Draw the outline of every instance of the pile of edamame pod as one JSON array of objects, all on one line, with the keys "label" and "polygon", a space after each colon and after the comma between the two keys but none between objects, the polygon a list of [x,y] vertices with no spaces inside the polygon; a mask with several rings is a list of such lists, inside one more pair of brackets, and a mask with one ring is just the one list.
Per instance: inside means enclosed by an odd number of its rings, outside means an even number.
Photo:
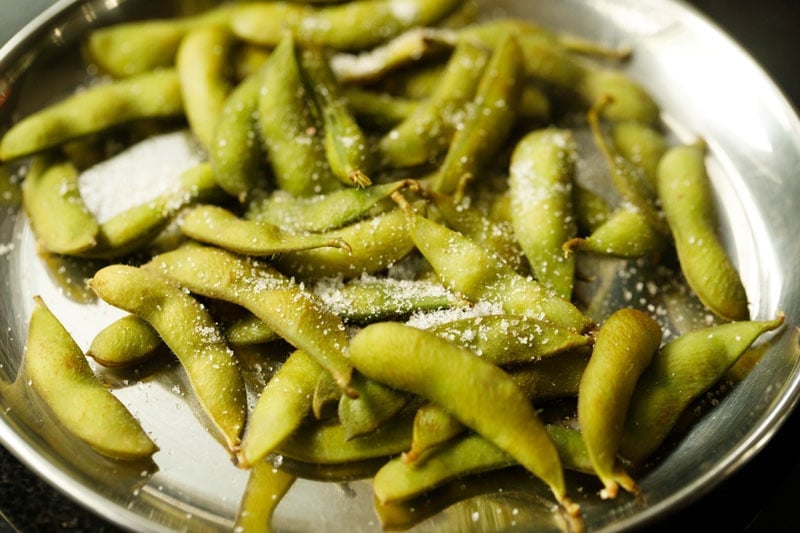
[{"label": "pile of edamame pod", "polygon": [[[22,205],[44,257],[67,257],[96,266],[87,282],[98,298],[128,314],[101,331],[85,353],[37,295],[24,359],[27,378],[64,426],[101,454],[122,461],[146,459],[159,451],[155,441],[98,377],[95,364],[115,368],[140,364],[165,347],[179,360],[210,428],[240,468],[251,470],[236,524],[245,531],[269,529],[274,511],[306,465],[322,466],[373,482],[376,511],[385,530],[409,527],[425,515],[413,511],[447,496],[447,483],[494,470],[525,471],[548,486],[556,511],[572,528],[581,529],[581,511],[565,479],[565,470],[579,473],[602,499],[638,493],[637,479],[695,400],[716,385],[761,336],[782,326],[783,318],[752,320],[744,285],[720,237],[704,142],[677,143],[665,132],[655,100],[622,69],[626,53],[543,29],[530,20],[483,17],[471,0],[322,0],[303,2],[232,2],[173,18],[120,23],[90,31],[82,50],[99,75],[93,84],[16,122],[0,139],[0,159],[6,164],[29,161],[21,187]],[[101,222],[84,202],[78,185],[82,172],[110,156],[110,146],[127,146],[176,129],[188,130],[205,156],[164,193]],[[593,280],[581,266],[606,259],[671,269],[714,320],[669,336],[653,310],[630,303],[598,316],[576,288]],[[279,363],[250,408],[240,352],[246,348]],[[608,178],[602,190],[578,178],[591,147],[594,172]]]}]

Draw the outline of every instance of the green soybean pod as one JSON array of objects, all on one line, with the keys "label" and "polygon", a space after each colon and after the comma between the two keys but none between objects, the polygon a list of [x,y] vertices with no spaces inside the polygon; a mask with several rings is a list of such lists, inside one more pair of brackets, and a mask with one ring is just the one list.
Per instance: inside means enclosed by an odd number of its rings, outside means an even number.
[{"label": "green soybean pod", "polygon": [[394,127],[407,118],[419,104],[418,101],[384,92],[375,91],[357,87],[345,87],[344,96],[357,121],[369,130],[377,130],[382,133]]},{"label": "green soybean pod", "polygon": [[457,192],[451,196],[443,195],[431,190],[425,190],[425,196],[431,200],[442,220],[446,226],[467,236],[496,254],[517,272],[527,274],[530,270],[516,237],[512,224],[504,220],[496,220],[468,201],[459,198],[463,193]]},{"label": "green soybean pod", "polygon": [[595,192],[584,186],[579,183],[575,183],[573,189],[573,198],[575,215],[579,233],[589,234],[593,232],[606,222],[613,212],[606,200]]},{"label": "green soybean pod", "polygon": [[626,159],[641,168],[651,185],[652,189],[656,190],[656,177],[658,164],[669,147],[667,140],[662,132],[652,125],[635,121],[624,121],[611,124],[611,136],[613,144],[619,154]]},{"label": "green soybean pod", "polygon": [[39,296],[35,296],[33,312],[30,319],[24,359],[25,371],[33,388],[68,431],[79,438],[100,454],[119,460],[139,460],[148,458],[159,449],[131,413],[96,377],[79,346]]},{"label": "green soybean pod", "polygon": [[510,164],[509,183],[512,211],[512,221],[515,234],[536,278],[542,283],[565,299],[571,298],[575,275],[575,257],[565,255],[562,244],[577,235],[577,228],[572,200],[577,149],[572,133],[568,130],[547,128],[529,133],[515,145]]},{"label": "green soybean pod", "polygon": [[104,72],[116,77],[126,77],[162,68],[172,67],[179,47],[185,35],[194,28],[227,25],[229,7],[224,5],[196,15],[164,19],[151,19],[113,24],[109,26],[95,29],[89,33],[84,46],[88,59]]},{"label": "green soybean pod", "polygon": [[450,289],[462,294],[474,302],[484,300],[501,304],[507,313],[523,315],[550,322],[581,333],[587,332],[594,327],[592,320],[584,314],[573,304],[534,280],[516,273],[508,264],[470,239],[436,222],[419,215],[412,215],[411,236],[418,250],[424,255],[444,284]]},{"label": "green soybean pod", "polygon": [[749,320],[733,322],[703,328],[683,334],[663,346],[655,356],[638,381],[631,398],[619,448],[619,455],[635,465],[641,465],[665,440],[674,427],[678,418],[691,402],[716,383],[739,358],[761,335],[779,328],[786,318],[781,314],[773,320]]},{"label": "green soybean pod", "polygon": [[224,193],[218,187],[209,163],[200,163],[184,172],[173,188],[152,200],[125,210],[100,224],[96,245],[89,249],[78,254],[80,257],[99,259],[115,259],[134,253],[153,243],[157,236],[163,232],[181,209],[196,202],[217,201],[224,197]]},{"label": "green soybean pod", "polygon": [[616,498],[620,485],[629,492],[639,492],[636,484],[616,458],[630,399],[637,382],[661,344],[662,332],[659,324],[646,313],[632,308],[623,308],[611,314],[598,331],[593,351],[582,377],[578,394],[577,412],[579,425],[594,469],[604,486],[600,494],[602,498]]},{"label": "green soybean pod", "polygon": [[328,192],[342,186],[334,175],[327,161],[322,136],[322,127],[315,116],[316,111],[304,83],[296,54],[295,42],[291,34],[286,34],[270,56],[264,68],[259,100],[259,121],[262,139],[277,187],[299,196],[307,196]]},{"label": "green soybean pod", "polygon": [[139,119],[180,117],[184,111],[180,84],[177,73],[172,68],[147,73],[90,87],[31,114],[12,126],[0,140],[0,160],[10,160],[30,155],[57,146],[74,139],[105,131],[113,127]]},{"label": "green soybean pod", "polygon": [[374,154],[365,134],[351,112],[342,94],[342,89],[331,68],[327,51],[318,47],[307,47],[299,52],[301,69],[307,80],[307,85],[322,118],[324,133],[324,141],[326,157],[333,173],[344,185],[352,187],[366,187],[372,183],[369,176],[375,168]]},{"label": "green soybean pod", "polygon": [[462,179],[478,178],[486,163],[494,157],[507,138],[515,121],[524,83],[524,73],[522,69],[522,53],[514,33],[509,33],[500,40],[492,54],[480,80],[471,105],[467,107],[467,117],[458,127],[445,157],[433,183],[433,190],[446,194],[454,193]]},{"label": "green soybean pod", "polygon": [[455,131],[465,116],[465,106],[473,99],[490,54],[486,48],[469,40],[460,40],[450,57],[442,77],[433,94],[416,108],[408,118],[383,135],[378,143],[378,151],[385,164],[390,167],[411,167],[433,162],[448,149]]},{"label": "green soybean pod", "polygon": [[358,391],[358,398],[343,396],[339,400],[337,412],[339,421],[346,432],[347,439],[351,439],[374,431],[400,412],[409,403],[409,396],[402,392],[365,378],[361,374],[355,373],[353,379],[353,388]]},{"label": "green soybean pod", "polygon": [[175,68],[180,81],[185,111],[190,128],[202,146],[208,149],[212,146],[216,128],[222,114],[225,102],[232,89],[229,70],[234,40],[232,35],[225,26],[212,26],[195,29],[187,33],[182,40],[177,52]]},{"label": "green soybean pod", "polygon": [[320,377],[325,371],[313,358],[301,350],[296,350],[291,354],[267,383],[261,392],[253,410],[240,447],[236,453],[239,466],[247,468],[257,465],[301,425],[312,411],[312,393]]},{"label": "green soybean pod", "polygon": [[[561,463],[557,450],[530,402],[507,374],[494,365],[476,356],[470,351],[428,332],[398,323],[385,322],[368,325],[352,338],[349,350],[350,359],[358,370],[372,379],[417,395],[441,405],[462,422],[514,457],[519,463],[546,483],[551,489],[558,502],[569,514],[576,515],[580,508],[567,498]],[[408,346],[410,350],[398,350],[397,346]]]},{"label": "green soybean pod", "polygon": [[706,146],[701,144],[672,147],[664,156],[659,164],[657,177],[658,193],[667,222],[672,233],[681,269],[688,284],[699,298],[712,312],[727,320],[743,320],[749,317],[747,295],[741,279],[717,232],[718,221],[713,191],[705,162]]},{"label": "green soybean pod", "polygon": [[78,183],[78,172],[71,163],[42,156],[34,159],[22,184],[22,196],[23,206],[39,244],[44,249],[53,253],[72,255],[91,248],[97,241],[99,226],[94,216],[87,208],[81,198]]},{"label": "green soybean pod", "polygon": [[667,236],[655,229],[646,216],[633,206],[625,206],[616,210],[600,225],[589,235],[585,237],[575,237],[563,243],[563,248],[566,253],[580,251],[603,255],[632,259],[647,257],[656,257],[670,244]]},{"label": "green soybean pod", "polygon": [[191,244],[155,256],[141,268],[161,273],[196,294],[229,302],[242,306],[257,316],[289,343],[314,357],[320,365],[332,374],[339,387],[348,395],[356,395],[350,386],[352,368],[345,353],[348,340],[344,325],[339,317],[328,311],[316,295],[280,273],[268,264],[211,246]]},{"label": "green soybean pod", "polygon": [[467,116],[454,133],[451,144],[433,183],[433,190],[447,195],[455,192],[462,179],[479,177],[487,162],[492,160],[509,135],[516,118],[524,82],[521,52],[515,33],[510,32],[502,38],[493,52],[481,77],[473,100],[467,108]]},{"label": "green soybean pod", "polygon": [[320,234],[287,232],[276,226],[268,223],[242,219],[228,209],[216,205],[206,204],[193,207],[181,219],[181,230],[183,234],[199,242],[210,244],[244,255],[259,257],[270,256],[274,254],[328,247],[349,250],[349,246],[343,239]]},{"label": "green soybean pod", "polygon": [[262,85],[262,68],[242,81],[231,91],[224,103],[208,152],[217,182],[221,188],[241,202],[245,202],[256,187],[266,181],[266,157],[260,135],[259,108],[259,97]]},{"label": "green soybean pod", "polygon": [[163,343],[157,332],[144,320],[136,315],[131,314],[118,319],[102,329],[94,336],[86,354],[105,367],[124,367],[137,364],[146,360],[153,356]]},{"label": "green soybean pod", "polygon": [[[382,505],[408,500],[438,487],[450,480],[480,473],[497,470],[518,465],[517,461],[508,453],[480,435],[468,434],[455,440],[433,453],[430,460],[422,464],[409,464],[401,458],[395,458],[386,463],[374,476],[373,485],[375,496]],[[559,454],[566,469],[593,474],[592,465],[585,460],[586,451],[578,432],[560,426],[548,424],[544,427],[557,446]]]},{"label": "green soybean pod", "polygon": [[250,533],[269,533],[272,529],[271,524],[273,515],[279,503],[296,481],[297,477],[276,467],[270,461],[264,460],[252,466],[242,498],[236,516],[234,530]]},{"label": "green soybean pod", "polygon": [[348,440],[346,429],[335,419],[304,425],[291,435],[279,446],[277,452],[289,459],[320,465],[338,465],[385,458],[399,454],[408,447],[411,437],[411,426],[412,418],[408,413],[402,412],[373,431]]},{"label": "green soybean pod", "polygon": [[247,414],[247,402],[244,381],[237,361],[209,314],[199,302],[160,275],[140,268],[121,264],[108,266],[99,270],[90,281],[91,288],[107,303],[139,316],[148,322],[180,360],[198,400],[223,437],[229,450],[233,451],[238,446]]},{"label": "green soybean pod", "polygon": [[316,7],[299,5],[283,2],[246,2],[234,7],[231,19],[231,27],[238,37],[245,41],[274,46],[287,30],[296,36],[297,42],[303,46],[318,45],[346,51],[371,48],[413,27],[433,25],[460,7],[464,0],[408,0],[399,4],[392,0],[357,0],[337,5]]},{"label": "green soybean pod", "polygon": [[362,220],[339,229],[323,233],[329,238],[339,238],[350,245],[351,251],[331,248],[321,248],[282,254],[273,259],[273,264],[283,272],[303,280],[315,280],[340,276],[345,279],[349,279],[382,271],[409,255],[414,250],[414,244],[409,235],[407,217],[401,209],[394,209],[388,212]]},{"label": "green soybean pod", "polygon": [[298,197],[283,191],[277,190],[265,195],[254,196],[248,204],[244,215],[245,219],[268,222],[291,231],[322,232],[339,228],[387,209],[386,204],[393,208],[396,204],[387,200],[396,192],[406,189],[415,191],[420,187],[416,181],[405,179],[382,184],[375,184],[369,187],[359,188],[348,188],[308,197]]}]

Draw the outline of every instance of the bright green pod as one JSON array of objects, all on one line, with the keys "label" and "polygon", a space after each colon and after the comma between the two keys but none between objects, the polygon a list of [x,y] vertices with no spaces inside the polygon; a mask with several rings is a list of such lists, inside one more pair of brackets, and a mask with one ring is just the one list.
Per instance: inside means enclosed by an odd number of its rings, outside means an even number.
[{"label": "bright green pod", "polygon": [[262,462],[267,455],[275,450],[286,438],[297,430],[312,411],[312,395],[317,382],[325,371],[313,358],[301,350],[296,350],[286,360],[268,382],[260,394],[252,413],[240,447],[237,453],[238,466],[249,468]]},{"label": "bright green pod", "polygon": [[780,314],[775,320],[756,321],[746,320],[703,328],[681,335],[661,348],[639,379],[631,398],[619,448],[619,454],[635,465],[640,465],[657,450],[673,429],[678,418],[693,401],[715,384],[749,347],[761,336],[780,327],[786,319]]},{"label": "bright green pod", "polygon": [[0,160],[10,160],[33,154],[78,138],[105,131],[117,126],[139,119],[181,117],[184,111],[180,80],[175,70],[159,70],[90,87],[31,114],[12,126],[0,140]]},{"label": "bright green pod", "polygon": [[253,190],[266,180],[266,157],[260,136],[259,109],[259,97],[262,84],[261,69],[240,82],[232,91],[226,99],[214,133],[213,140],[209,147],[209,157],[217,182],[222,189],[242,202],[246,201]]},{"label": "bright green pod", "polygon": [[329,47],[338,50],[349,51],[369,49],[413,27],[433,25],[460,7],[464,0],[408,0],[401,3],[391,0],[358,0],[331,6],[306,6],[284,2],[245,2],[235,6],[231,19],[231,27],[238,37],[245,41],[275,46],[287,30],[295,35],[298,43],[303,46],[313,45]]},{"label": "bright green pod", "polygon": [[175,67],[180,81],[186,117],[190,128],[202,146],[208,150],[213,144],[216,129],[222,115],[226,100],[233,87],[230,78],[230,65],[234,40],[232,35],[226,27],[221,26],[215,27],[211,26],[194,29],[186,34],[178,48]]},{"label": "bright green pod", "polygon": [[277,452],[290,459],[318,465],[338,465],[394,456],[406,449],[410,443],[412,418],[404,412],[373,431],[355,438],[348,439],[347,430],[335,420],[306,424],[295,432],[280,445]]},{"label": "bright green pod", "polygon": [[258,257],[271,256],[275,254],[327,247],[349,250],[349,245],[341,239],[322,234],[286,232],[277,226],[268,223],[242,219],[229,210],[215,205],[206,204],[193,207],[182,217],[180,226],[183,234],[199,242],[213,245],[240,254]]},{"label": "bright green pod", "polygon": [[410,397],[402,392],[365,378],[357,372],[354,376],[352,386],[358,393],[358,398],[350,398],[344,395],[339,400],[337,413],[339,421],[345,430],[347,439],[351,439],[374,431],[393,417],[405,407]]},{"label": "bright green pod", "polygon": [[419,104],[418,101],[382,92],[373,91],[355,87],[347,87],[344,92],[344,96],[347,100],[348,105],[356,119],[367,128],[383,132],[394,127],[407,118]]},{"label": "bright green pod", "polygon": [[184,36],[192,29],[213,26],[226,25],[228,21],[228,6],[222,6],[197,15],[165,19],[153,19],[120,23],[97,29],[90,32],[84,46],[88,59],[104,72],[116,77],[125,77],[143,73],[161,68],[167,68],[175,65],[175,57]]},{"label": "bright green pod", "polygon": [[345,353],[348,340],[344,325],[339,317],[327,310],[319,298],[307,289],[283,275],[265,263],[214,247],[199,245],[189,245],[154,256],[142,269],[157,271],[194,293],[240,305],[257,316],[289,343],[314,357],[320,365],[331,373],[342,390],[349,395],[355,394],[350,385],[352,369]]},{"label": "bright green pod", "polygon": [[[414,180],[399,180],[390,183],[378,184],[363,188],[348,188],[310,197],[298,197],[282,191],[274,191],[267,195],[253,198],[248,204],[244,217],[249,220],[264,221],[291,231],[322,232],[339,228],[384,210],[385,201],[396,192],[408,188],[414,190],[419,187]],[[397,205],[392,202],[388,202],[392,208]]]},{"label": "bright green pod", "polygon": [[593,351],[580,383],[577,408],[578,422],[587,450],[595,471],[605,487],[600,493],[602,498],[616,498],[620,485],[629,492],[638,492],[638,487],[616,458],[630,400],[639,378],[650,363],[661,343],[662,333],[660,325],[646,313],[632,308],[623,308],[611,314],[598,330]]},{"label": "bright green pod", "polygon": [[441,166],[432,184],[434,190],[443,194],[453,194],[463,180],[473,178],[478,179],[487,162],[492,160],[508,137],[515,122],[524,80],[521,52],[516,36],[510,32],[498,44],[490,58],[478,84],[474,98],[466,108],[466,117],[456,130]]},{"label": "bright green pod", "polygon": [[40,247],[52,253],[71,255],[76,254],[91,248],[96,244],[100,227],[92,213],[88,210],[81,197],[78,185],[78,172],[70,162],[55,161],[48,157],[37,157],[33,161],[22,183],[22,199],[24,208]]},{"label": "bright green pod", "polygon": [[613,144],[619,154],[626,159],[641,168],[651,185],[652,189],[656,190],[656,179],[658,164],[669,147],[666,137],[655,126],[635,121],[625,121],[611,124],[611,136]]},{"label": "bright green pod", "polygon": [[86,354],[105,367],[124,367],[134,365],[150,359],[163,344],[161,338],[148,322],[136,315],[131,314],[123,317],[109,324],[94,336]]},{"label": "bright green pod", "polygon": [[575,275],[575,258],[564,253],[562,247],[565,242],[577,235],[577,229],[572,198],[575,167],[578,158],[577,149],[572,133],[567,129],[547,128],[530,132],[515,145],[510,164],[509,189],[511,200],[511,216],[515,234],[536,278],[544,285],[565,299],[571,299]]},{"label": "bright green pod", "polygon": [[305,280],[340,277],[349,279],[382,271],[404,258],[413,251],[414,245],[409,234],[407,217],[401,209],[394,209],[390,211],[323,234],[330,238],[339,238],[350,245],[351,251],[329,248],[325,248],[287,253],[274,258],[273,264],[284,273]]},{"label": "bright green pod", "polygon": [[65,428],[100,454],[119,460],[142,460],[148,458],[158,451],[158,447],[143,430],[140,424],[123,403],[116,398],[99,380],[93,372],[80,348],[60,321],[53,314],[40,297],[36,296],[34,300],[34,310],[30,318],[24,363],[29,383]]},{"label": "bright green pod", "polygon": [[151,244],[174,219],[181,209],[194,203],[217,201],[224,197],[224,193],[219,188],[209,163],[200,163],[184,172],[173,188],[151,201],[129,208],[100,224],[96,245],[76,255],[88,258],[111,259],[123,257],[138,251]]},{"label": "bright green pod", "polygon": [[433,162],[449,148],[453,136],[465,117],[466,106],[473,99],[490,54],[485,48],[468,40],[461,40],[451,55],[441,79],[433,94],[416,108],[408,118],[382,136],[378,144],[378,151],[385,165],[392,167],[411,167]]},{"label": "bright green pod", "polygon": [[517,315],[492,314],[459,319],[434,325],[429,330],[444,338],[471,350],[482,358],[499,366],[521,365],[538,362],[540,359],[554,357],[565,351],[590,345],[593,340],[588,336],[554,326],[548,322]]},{"label": "bright green pod", "polygon": [[717,231],[719,222],[711,183],[705,163],[706,148],[703,144],[672,147],[663,157],[658,168],[658,193],[667,222],[672,233],[681,269],[687,283],[702,302],[714,313],[728,320],[743,320],[749,317],[747,294],[740,276],[730,257],[725,249]]},{"label": "bright green pod", "polygon": [[[390,460],[374,475],[373,486],[375,496],[381,504],[389,504],[411,499],[434,489],[451,480],[480,473],[502,469],[519,464],[513,457],[480,435],[469,434],[450,443],[433,453],[428,461],[421,464],[405,462],[402,457]],[[565,468],[582,472],[592,472],[590,464],[586,464],[584,457],[586,452],[579,432],[555,425],[546,425],[546,431],[552,437]]]},{"label": "bright green pod", "polygon": [[511,267],[496,256],[470,239],[433,221],[414,214],[411,225],[411,236],[416,246],[429,262],[446,287],[459,293],[474,302],[485,300],[500,304],[507,313],[522,315],[549,322],[582,333],[589,331],[593,326],[592,320],[581,312],[574,304],[556,294],[535,280],[516,273]]},{"label": "bright green pod", "polygon": [[[554,357],[547,357],[530,364],[506,369],[507,372],[528,398],[534,401],[574,397],[578,395],[580,381],[589,359],[590,350],[573,350]],[[426,452],[462,433],[467,428],[443,408],[434,404],[427,404],[418,409],[414,422],[414,432],[411,447],[405,454],[405,460],[422,462]]]},{"label": "bright green pod", "polygon": [[299,52],[301,69],[306,79],[309,90],[322,118],[324,133],[324,141],[326,157],[333,173],[344,185],[351,187],[365,187],[371,185],[372,181],[369,176],[375,168],[375,158],[367,138],[351,112],[342,94],[342,89],[330,66],[328,53],[323,49],[317,47],[305,48]]},{"label": "bright green pod", "polygon": [[446,226],[468,237],[495,253],[515,270],[520,273],[529,273],[529,268],[518,242],[512,225],[506,221],[500,221],[488,216],[480,209],[472,205],[470,201],[458,201],[459,193],[449,196],[426,190],[426,196],[431,199],[433,204]]},{"label": "bright green pod", "polygon": [[[348,353],[353,364],[361,373],[374,380],[419,396],[442,406],[462,422],[514,457],[521,465],[548,484],[557,500],[569,514],[577,513],[577,506],[567,498],[562,468],[558,452],[530,402],[507,374],[494,365],[478,357],[474,353],[432,333],[398,323],[385,322],[368,325],[352,338]],[[404,346],[409,350],[397,349]]]},{"label": "bright green pod", "polygon": [[573,198],[576,221],[580,233],[590,234],[604,224],[612,214],[612,209],[603,197],[577,182],[573,188]]},{"label": "bright green pod", "polygon": [[297,479],[295,475],[286,472],[276,467],[269,461],[263,460],[252,466],[236,516],[234,530],[250,533],[269,533],[272,529],[272,517],[278,505]]},{"label": "bright green pod", "polygon": [[297,196],[310,196],[341,188],[327,161],[322,135],[323,129],[316,116],[316,110],[304,82],[297,59],[295,42],[290,33],[286,34],[270,56],[264,67],[258,105],[261,134],[276,186]]},{"label": "bright green pod", "polygon": [[632,259],[647,257],[657,257],[669,244],[667,237],[662,233],[656,230],[646,217],[638,210],[631,206],[621,208],[615,211],[587,237],[576,237],[567,241],[563,245],[564,251],[568,253],[579,251],[615,257]]},{"label": "bright green pod", "polygon": [[603,117],[612,122],[636,121],[646,124],[657,124],[660,119],[660,109],[651,94],[643,86],[622,70],[610,68],[585,67],[578,89],[578,93],[584,102],[583,107],[588,108],[600,99],[610,97],[610,102],[602,111]]},{"label": "bright green pod", "polygon": [[90,285],[99,297],[111,305],[137,315],[149,323],[179,360],[186,373],[194,393],[200,404],[223,437],[229,450],[233,451],[239,445],[247,414],[247,401],[244,381],[238,363],[215,323],[202,304],[160,275],[137,267],[122,265],[110,265],[99,270],[90,281]]}]

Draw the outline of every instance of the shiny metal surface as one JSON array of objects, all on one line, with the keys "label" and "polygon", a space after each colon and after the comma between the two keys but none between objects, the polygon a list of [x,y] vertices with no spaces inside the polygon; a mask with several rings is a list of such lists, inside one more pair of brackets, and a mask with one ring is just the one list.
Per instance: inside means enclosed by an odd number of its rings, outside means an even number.
[{"label": "shiny metal surface", "polygon": [[[687,141],[701,135],[711,146],[711,171],[723,216],[725,240],[743,275],[755,318],[771,318],[778,309],[786,313],[788,326],[773,342],[761,363],[694,426],[671,453],[642,479],[643,502],[623,498],[615,502],[601,501],[574,484],[571,491],[581,503],[589,531],[620,531],[644,524],[712,488],[760,450],[794,407],[799,393],[797,325],[800,321],[800,280],[793,271],[800,260],[800,218],[796,214],[800,191],[800,121],[772,83],[744,52],[683,3],[661,0],[539,0],[535,2],[486,0],[483,7],[532,18],[553,27],[605,42],[631,44],[635,55],[627,69],[652,92],[665,111],[665,120],[678,139]],[[36,254],[31,230],[15,210],[0,211],[1,281],[0,323],[10,334],[0,341],[0,440],[36,472],[112,521],[136,531],[209,530],[230,529],[247,475],[234,467],[216,442],[197,423],[190,408],[175,389],[181,380],[176,367],[143,379],[128,375],[131,385],[116,390],[162,447],[153,464],[121,466],[86,452],[50,422],[33,396],[12,394],[6,384],[12,382],[19,369],[33,294],[43,294],[82,346],[114,314],[99,304],[79,304],[64,295]],[[0,125],[66,93],[86,78],[73,42],[90,27],[114,21],[170,13],[181,1],[155,3],[133,0],[59,1],[0,51]],[[279,507],[275,524],[281,530],[379,530],[367,482],[338,484],[304,481],[297,484]],[[454,507],[416,527],[423,531],[463,524],[492,529],[560,529],[536,496],[547,492],[534,483],[522,485],[531,492],[511,491]],[[41,67],[52,53],[62,57],[46,70]],[[490,520],[492,513],[504,519]]]}]

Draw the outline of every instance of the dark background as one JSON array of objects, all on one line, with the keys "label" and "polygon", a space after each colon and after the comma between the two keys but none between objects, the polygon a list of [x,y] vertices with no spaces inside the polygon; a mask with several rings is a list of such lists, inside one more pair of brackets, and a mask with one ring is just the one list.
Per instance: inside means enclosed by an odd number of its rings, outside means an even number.
[{"label": "dark background", "polygon": [[[649,529],[653,531],[674,531],[708,524],[715,531],[759,533],[798,530],[796,512],[800,492],[800,411],[791,417],[761,453],[713,491],[681,511]],[[782,89],[796,109],[800,108],[800,64],[797,52],[800,41],[800,0],[691,0],[691,4],[706,14],[750,52]],[[0,531],[117,531],[116,527],[76,504],[39,478],[0,445]],[[12,9],[17,0],[0,0],[0,5]],[[0,27],[8,24],[0,21]]]}]

